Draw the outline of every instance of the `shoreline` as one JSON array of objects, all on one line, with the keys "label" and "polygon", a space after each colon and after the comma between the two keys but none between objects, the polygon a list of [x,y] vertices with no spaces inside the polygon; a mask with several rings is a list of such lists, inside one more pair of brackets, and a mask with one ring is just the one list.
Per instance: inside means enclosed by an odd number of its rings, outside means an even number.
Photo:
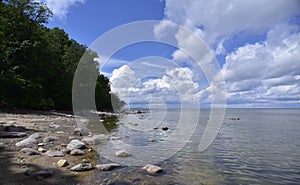
[{"label": "shoreline", "polygon": [[[63,151],[71,140],[77,139],[81,141],[84,138],[76,130],[77,126],[74,115],[60,112],[23,110],[11,111],[6,111],[0,110],[0,131],[5,134],[10,133],[9,131],[19,131],[27,135],[24,137],[10,138],[0,137],[0,152],[1,156],[0,165],[1,165],[0,172],[1,184],[90,184],[91,179],[95,173],[95,168],[93,170],[78,172],[74,172],[70,171],[70,168],[77,164],[87,161],[91,163],[94,168],[99,162],[99,156],[92,146],[86,144],[86,148],[81,150],[86,154],[80,155],[74,155],[66,154],[60,157],[52,157],[47,155],[45,151]],[[37,143],[31,146],[17,147],[16,144],[30,136],[32,134],[38,134],[40,137],[36,139]],[[37,151],[40,146],[37,145],[41,145],[45,150],[38,155],[27,155],[19,151],[25,148],[29,148]],[[39,180],[35,179],[38,178],[34,174],[44,169],[49,169],[54,173],[47,177],[46,176]],[[57,162],[61,159],[66,159],[69,164],[65,167],[58,167]],[[48,142],[44,142],[46,137],[54,139]]]}]

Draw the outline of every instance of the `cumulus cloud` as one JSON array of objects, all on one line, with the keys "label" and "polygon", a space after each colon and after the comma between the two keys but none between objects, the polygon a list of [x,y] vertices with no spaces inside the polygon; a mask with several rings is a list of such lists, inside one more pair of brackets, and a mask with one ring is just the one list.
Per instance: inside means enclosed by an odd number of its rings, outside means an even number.
[{"label": "cumulus cloud", "polygon": [[45,2],[52,12],[54,16],[55,16],[62,20],[66,18],[70,8],[72,6],[85,3],[86,0],[38,0]]},{"label": "cumulus cloud", "polygon": [[218,41],[219,38],[226,37],[230,37],[234,34],[241,31],[246,30],[250,32],[255,32],[267,29],[279,22],[284,21],[292,16],[299,14],[300,10],[300,1],[296,0],[279,0],[275,1],[271,0],[245,0],[241,1],[235,0],[222,1],[216,0],[209,1],[203,0],[192,0],[188,1],[174,0],[166,0],[165,14],[167,19],[174,22],[185,26],[191,29],[197,29],[201,32],[205,32],[201,34],[205,41],[212,44]]},{"label": "cumulus cloud", "polygon": [[137,78],[136,73],[127,65],[125,65],[120,68],[114,70],[110,79],[112,86],[112,92],[119,94],[120,98],[126,101],[132,103],[137,103],[142,102],[147,103],[151,102],[151,100],[159,98],[163,100],[167,103],[173,103],[177,104],[184,103],[199,104],[199,99],[202,95],[206,89],[200,89],[199,84],[193,81],[193,72],[189,68],[185,68],[179,67],[165,70],[165,74],[159,78],[143,80]]},{"label": "cumulus cloud", "polygon": [[229,54],[226,58],[226,62],[222,68],[222,72],[225,78],[227,87],[228,98],[233,101],[244,102],[254,102],[267,104],[274,103],[299,103],[300,97],[300,36],[299,29],[292,25],[277,25],[267,33],[267,40],[261,43],[249,44],[239,48],[235,51]]}]

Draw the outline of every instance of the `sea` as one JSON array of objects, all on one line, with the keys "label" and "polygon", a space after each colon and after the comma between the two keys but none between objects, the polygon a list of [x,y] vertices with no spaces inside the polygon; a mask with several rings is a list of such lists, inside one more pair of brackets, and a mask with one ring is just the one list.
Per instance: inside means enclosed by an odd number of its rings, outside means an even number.
[{"label": "sea", "polygon": [[[199,145],[211,118],[211,109],[184,109],[154,110],[140,114],[126,114],[114,121],[110,119],[104,121],[104,125],[108,129],[110,137],[115,139],[106,142],[96,148],[100,154],[100,163],[116,162],[122,164],[122,167],[106,172],[98,171],[93,179],[96,184],[166,184],[189,185],[214,184],[300,184],[300,109],[244,109],[226,109],[221,123],[215,138],[204,151],[199,151]],[[141,169],[144,165],[149,163],[154,164],[163,168],[163,174],[150,174]],[[123,149],[127,151],[133,155],[126,158],[119,158],[114,155],[115,151]],[[161,130],[166,126],[169,130]]]}]

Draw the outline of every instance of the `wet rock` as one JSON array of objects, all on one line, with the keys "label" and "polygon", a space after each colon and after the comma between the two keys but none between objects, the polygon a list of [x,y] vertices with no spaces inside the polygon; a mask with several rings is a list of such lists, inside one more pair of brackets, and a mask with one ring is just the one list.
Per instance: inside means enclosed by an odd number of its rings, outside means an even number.
[{"label": "wet rock", "polygon": [[37,180],[41,180],[45,178],[52,177],[53,175],[53,170],[49,169],[45,169],[40,171],[39,171],[33,174],[33,175]]},{"label": "wet rock", "polygon": [[102,164],[96,165],[96,168],[99,170],[105,171],[109,171],[113,169],[122,166],[120,164],[114,163],[109,163],[107,164]]},{"label": "wet rock", "polygon": [[64,157],[65,155],[63,152],[59,151],[47,151],[45,154],[51,157]]},{"label": "wet rock", "polygon": [[28,155],[41,155],[40,152],[37,151],[33,149],[29,148],[24,148],[20,150],[20,152],[25,154]]},{"label": "wet rock", "polygon": [[86,171],[94,169],[93,168],[91,163],[81,163],[79,164],[78,164],[74,166],[69,170],[73,171]]},{"label": "wet rock", "polygon": [[18,138],[27,136],[27,133],[23,132],[9,132],[4,131],[0,132],[0,138]]},{"label": "wet rock", "polygon": [[38,151],[43,153],[47,151],[45,148],[40,147],[39,146]]},{"label": "wet rock", "polygon": [[85,153],[85,152],[79,149],[73,149],[70,153],[70,155],[84,155]]},{"label": "wet rock", "polygon": [[16,143],[15,145],[18,147],[25,147],[32,146],[37,144],[37,141],[35,139],[29,138],[27,138],[21,141]]},{"label": "wet rock", "polygon": [[50,136],[48,136],[44,138],[43,141],[45,143],[51,142],[56,140],[57,138]]},{"label": "wet rock", "polygon": [[57,162],[57,166],[62,167],[64,167],[68,165],[69,164],[66,159],[61,159]]},{"label": "wet rock", "polygon": [[115,155],[118,157],[125,157],[123,158],[128,157],[132,156],[132,154],[124,150],[119,150],[115,152]]},{"label": "wet rock", "polygon": [[142,169],[146,171],[151,174],[157,174],[162,172],[163,170],[161,167],[150,164],[146,164],[148,165],[145,165]]},{"label": "wet rock", "polygon": [[162,127],[163,132],[164,131],[166,131],[170,128],[166,127]]},{"label": "wet rock", "polygon": [[86,148],[86,146],[83,142],[76,139],[73,140],[68,144],[67,149],[73,150],[74,149],[81,149]]}]

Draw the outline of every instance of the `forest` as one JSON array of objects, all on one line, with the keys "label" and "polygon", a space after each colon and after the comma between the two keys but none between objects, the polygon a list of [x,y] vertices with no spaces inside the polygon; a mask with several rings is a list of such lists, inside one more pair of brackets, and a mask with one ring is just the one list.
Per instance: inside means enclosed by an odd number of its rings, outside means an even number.
[{"label": "forest", "polygon": [[[53,14],[45,4],[31,0],[2,0],[0,4],[0,103],[0,107],[8,107],[39,110],[72,110],[72,87],[74,75],[78,64],[83,55],[90,55],[91,60],[88,62],[95,63],[93,58],[98,57],[96,53],[90,50],[85,46],[70,38],[64,30],[57,28],[50,29],[45,26]],[[125,104],[118,96],[110,92],[110,83],[108,78],[99,73],[99,69],[96,70],[98,76],[95,89],[95,97],[97,109],[104,111],[113,111],[112,100],[114,103],[114,108],[119,109]]]}]

